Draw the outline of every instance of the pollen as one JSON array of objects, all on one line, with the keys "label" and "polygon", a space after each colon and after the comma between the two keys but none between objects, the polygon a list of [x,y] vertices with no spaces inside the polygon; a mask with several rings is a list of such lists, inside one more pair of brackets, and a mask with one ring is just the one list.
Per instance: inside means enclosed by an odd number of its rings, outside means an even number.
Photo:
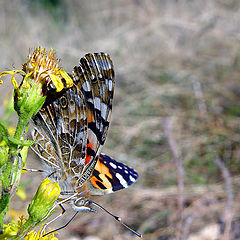
[{"label": "pollen", "polygon": [[50,50],[48,53],[45,48],[36,47],[32,54],[29,52],[28,58],[27,62],[23,65],[23,70],[28,76],[32,78],[37,82],[47,86],[48,85],[52,82],[55,87],[57,92],[59,92],[64,88],[64,84],[65,82],[67,88],[72,86],[73,82],[69,75],[62,69],[58,67],[59,65],[60,59],[57,58],[55,54],[54,50]]}]

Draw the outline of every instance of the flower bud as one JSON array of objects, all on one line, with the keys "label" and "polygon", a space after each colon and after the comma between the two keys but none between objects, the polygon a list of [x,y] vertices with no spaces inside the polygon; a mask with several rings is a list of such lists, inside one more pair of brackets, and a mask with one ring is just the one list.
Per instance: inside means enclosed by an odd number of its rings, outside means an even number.
[{"label": "flower bud", "polygon": [[30,220],[33,222],[37,223],[44,219],[47,215],[51,209],[53,205],[59,196],[61,191],[59,184],[55,182],[55,183],[51,180],[47,178],[43,180],[43,181],[39,187],[33,199],[28,208],[28,212]]}]

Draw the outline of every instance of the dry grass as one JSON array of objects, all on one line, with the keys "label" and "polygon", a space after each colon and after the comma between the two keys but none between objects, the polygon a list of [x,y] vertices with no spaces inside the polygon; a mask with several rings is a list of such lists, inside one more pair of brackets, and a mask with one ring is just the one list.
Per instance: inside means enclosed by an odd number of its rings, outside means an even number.
[{"label": "dry grass", "polygon": [[[127,190],[108,196],[99,198],[99,202],[120,216],[135,229],[143,233],[145,240],[168,239],[204,239],[203,234],[208,234],[206,239],[229,239],[239,239],[239,190],[240,150],[239,146],[240,138],[239,118],[240,114],[240,86],[239,82],[240,50],[239,38],[240,4],[238,0],[163,0],[159,1],[123,0],[118,1],[102,0],[81,1],[77,0],[57,1],[55,6],[48,5],[45,1],[9,1],[5,0],[0,2],[0,50],[1,54],[0,67],[2,71],[14,66],[19,67],[26,57],[29,48],[40,45],[44,47],[56,49],[65,69],[70,71],[77,63],[79,58],[87,52],[105,51],[109,53],[114,61],[117,81],[112,122],[108,139],[104,150],[116,158],[136,168],[140,176],[138,183]],[[127,232],[105,215],[100,214],[95,216],[87,215],[79,217],[67,228],[60,233],[60,239],[94,239],[86,236],[99,236],[95,239],[135,239],[131,233]],[[172,154],[176,150],[181,163],[180,169],[184,169],[179,192],[179,170]],[[171,137],[174,142],[174,146],[169,145],[169,136],[165,130],[167,118],[171,123]],[[1,88],[1,96],[5,97],[10,88],[7,80]],[[232,196],[228,195],[230,190],[223,187],[232,182]],[[215,162],[218,157],[225,168],[218,167]],[[227,219],[226,208],[231,217]],[[228,205],[230,197],[232,197],[232,204]]]}]

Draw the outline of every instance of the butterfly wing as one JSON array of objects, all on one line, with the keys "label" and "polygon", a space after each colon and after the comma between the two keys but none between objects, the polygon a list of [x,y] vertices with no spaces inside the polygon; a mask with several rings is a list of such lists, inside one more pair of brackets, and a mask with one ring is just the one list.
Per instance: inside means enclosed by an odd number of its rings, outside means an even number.
[{"label": "butterfly wing", "polygon": [[59,93],[49,94],[41,110],[32,118],[33,122],[36,126],[32,133],[33,140],[38,141],[38,144],[34,145],[33,149],[45,163],[45,169],[50,173],[52,178],[59,182],[63,191],[74,191],[74,187],[81,177],[85,162],[86,155],[87,133],[87,110],[84,98],[81,92],[75,84],[74,86]]},{"label": "butterfly wing", "polygon": [[95,166],[103,144],[105,142],[109,126],[112,108],[112,102],[115,82],[114,79],[114,74],[113,65],[111,60],[109,56],[105,53],[91,53],[80,59],[80,64],[73,69],[72,73],[72,77],[79,88],[82,92],[87,106],[88,131],[87,129],[87,152],[85,164],[85,167],[83,171],[82,182],[80,185],[85,181],[88,180]]},{"label": "butterfly wing", "polygon": [[104,154],[101,154],[94,169],[92,176],[88,182],[88,186],[90,190],[90,194],[95,195],[102,195],[110,193],[126,188],[136,181],[138,177],[138,175],[136,171],[122,163],[118,162],[110,157]]}]

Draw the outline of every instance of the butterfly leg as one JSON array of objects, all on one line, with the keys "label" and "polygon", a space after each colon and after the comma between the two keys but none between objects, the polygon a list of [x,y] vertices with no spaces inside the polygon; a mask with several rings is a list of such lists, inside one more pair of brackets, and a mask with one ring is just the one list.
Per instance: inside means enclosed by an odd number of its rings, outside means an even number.
[{"label": "butterfly leg", "polygon": [[[44,237],[56,231],[58,231],[64,228],[70,224],[70,223],[80,211],[85,211],[96,212],[96,210],[90,207],[91,201],[88,200],[83,197],[82,197],[78,199],[77,199],[73,202],[73,206],[72,206],[75,211],[76,209],[76,211],[69,221],[67,223],[60,227],[45,234],[42,236]],[[60,214],[52,220],[46,224],[45,223],[43,230],[42,228],[41,234],[42,234],[47,226],[48,225],[57,219],[64,214],[65,210],[61,203],[59,205],[62,209],[62,213]]]},{"label": "butterfly leg", "polygon": [[39,170],[37,169],[29,169],[23,168],[22,170],[30,172],[41,172],[41,173],[45,171],[40,169]]},{"label": "butterfly leg", "polygon": [[75,212],[74,214],[68,222],[62,226],[56,229],[51,231],[46,234],[43,235],[43,237],[44,237],[52,233],[60,230],[64,228],[70,224],[71,222],[79,212]]},{"label": "butterfly leg", "polygon": [[[45,224],[44,225],[42,228],[41,232],[41,236],[45,231],[46,227],[50,224],[55,221],[63,215],[66,211],[62,204],[60,203],[58,204],[62,211],[60,214],[50,221]],[[56,231],[58,230],[54,230],[46,234],[44,234],[44,236]]]},{"label": "butterfly leg", "polygon": [[61,201],[56,203],[49,211],[47,215],[40,221],[43,222],[51,215],[51,214],[58,205],[59,205],[62,210],[62,213],[57,216],[52,220],[49,222],[45,224],[44,225],[41,231],[41,235],[42,235],[48,225],[56,220],[65,213],[66,210],[65,209],[62,204],[67,202],[69,201],[77,195],[75,194],[73,195],[72,195],[69,197]]}]

